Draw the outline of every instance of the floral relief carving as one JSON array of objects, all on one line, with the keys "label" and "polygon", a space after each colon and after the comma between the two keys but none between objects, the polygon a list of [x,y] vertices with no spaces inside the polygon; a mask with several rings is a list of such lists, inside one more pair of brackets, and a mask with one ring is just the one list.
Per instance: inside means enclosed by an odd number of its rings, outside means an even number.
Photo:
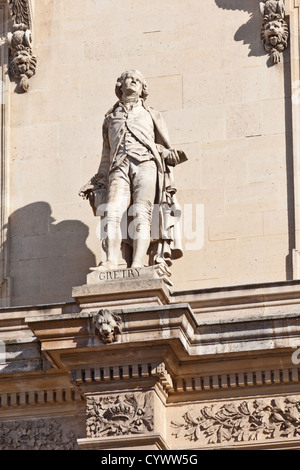
[{"label": "floral relief carving", "polygon": [[153,430],[153,404],[151,391],[148,393],[142,393],[128,394],[116,396],[109,396],[87,397],[87,436],[92,438],[136,434],[142,434]]},{"label": "floral relief carving", "polygon": [[250,401],[244,401],[240,403],[232,402],[221,405],[204,406],[197,414],[189,411],[183,416],[183,421],[176,422],[172,421],[172,426],[175,430],[173,434],[178,438],[182,433],[187,439],[196,441],[200,440],[210,444],[229,442],[255,441],[268,439],[285,438],[293,438],[300,435],[300,397],[280,397],[272,399],[258,399]]},{"label": "floral relief carving", "polygon": [[77,447],[77,437],[72,431],[66,432],[58,421],[51,419],[41,419],[37,420],[34,420],[7,422],[0,423],[0,450],[75,450]]}]

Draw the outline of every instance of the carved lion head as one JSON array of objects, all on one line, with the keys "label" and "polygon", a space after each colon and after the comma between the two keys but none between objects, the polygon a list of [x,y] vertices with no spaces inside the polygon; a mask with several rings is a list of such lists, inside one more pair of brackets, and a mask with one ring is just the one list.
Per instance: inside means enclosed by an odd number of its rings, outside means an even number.
[{"label": "carved lion head", "polygon": [[100,310],[94,317],[94,326],[101,340],[105,343],[112,343],[116,341],[117,337],[121,332],[121,318],[117,315],[113,313],[108,310]]},{"label": "carved lion head", "polygon": [[266,19],[263,23],[261,34],[261,38],[264,46],[269,53],[274,47],[281,52],[287,47],[288,35],[288,28],[287,24],[283,19],[278,17],[278,18],[271,20]]}]

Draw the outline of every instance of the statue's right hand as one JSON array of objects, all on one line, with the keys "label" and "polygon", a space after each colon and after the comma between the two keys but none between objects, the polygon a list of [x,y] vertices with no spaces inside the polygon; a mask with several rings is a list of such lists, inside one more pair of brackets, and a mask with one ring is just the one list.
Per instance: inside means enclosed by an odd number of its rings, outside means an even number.
[{"label": "statue's right hand", "polygon": [[84,198],[85,199],[90,199],[92,196],[93,198],[93,192],[98,189],[106,189],[106,185],[105,184],[98,181],[99,182],[94,182],[91,180],[81,188],[79,192],[79,196]]}]

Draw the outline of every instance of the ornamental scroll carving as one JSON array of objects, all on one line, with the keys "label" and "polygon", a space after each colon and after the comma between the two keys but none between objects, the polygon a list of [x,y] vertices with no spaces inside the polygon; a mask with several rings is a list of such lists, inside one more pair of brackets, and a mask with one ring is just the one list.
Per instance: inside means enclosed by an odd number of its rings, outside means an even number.
[{"label": "ornamental scroll carving", "polygon": [[153,401],[152,392],[146,393],[138,393],[115,396],[105,396],[87,397],[87,436],[93,438],[113,436],[120,436],[136,434],[143,434],[152,431],[154,426]]},{"label": "ornamental scroll carving", "polygon": [[183,421],[177,422],[173,421],[172,426],[175,430],[173,434],[177,437],[183,434],[185,438],[194,441],[201,440],[208,444],[253,441],[272,439],[293,438],[300,435],[300,396],[294,397],[279,397],[272,399],[262,399],[239,402],[241,403],[231,402],[226,404],[206,406],[202,408],[196,413],[189,411],[183,416]]},{"label": "ornamental scroll carving", "polygon": [[32,24],[29,4],[29,0],[8,0],[8,2],[13,22],[13,30],[8,34],[9,60],[9,70],[11,77],[15,78],[19,83],[19,89],[24,92],[27,92],[29,88],[29,79],[35,74],[37,62],[37,59],[32,50],[32,31],[31,33]]},{"label": "ornamental scroll carving", "polygon": [[289,35],[288,25],[284,19],[285,15],[285,10],[283,0],[264,0],[259,3],[261,13],[263,17],[263,22],[261,32],[261,40],[265,51],[269,53],[273,64],[277,64],[281,59],[281,53],[287,48]]}]

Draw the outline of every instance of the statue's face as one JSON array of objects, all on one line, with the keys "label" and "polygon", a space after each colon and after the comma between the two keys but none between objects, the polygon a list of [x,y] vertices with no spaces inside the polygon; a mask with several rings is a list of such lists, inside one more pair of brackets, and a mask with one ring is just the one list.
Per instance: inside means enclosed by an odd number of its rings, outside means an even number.
[{"label": "statue's face", "polygon": [[138,96],[142,96],[143,84],[143,78],[138,72],[133,71],[129,72],[128,72],[124,80],[123,79],[122,90],[123,94],[130,94],[134,93]]}]

